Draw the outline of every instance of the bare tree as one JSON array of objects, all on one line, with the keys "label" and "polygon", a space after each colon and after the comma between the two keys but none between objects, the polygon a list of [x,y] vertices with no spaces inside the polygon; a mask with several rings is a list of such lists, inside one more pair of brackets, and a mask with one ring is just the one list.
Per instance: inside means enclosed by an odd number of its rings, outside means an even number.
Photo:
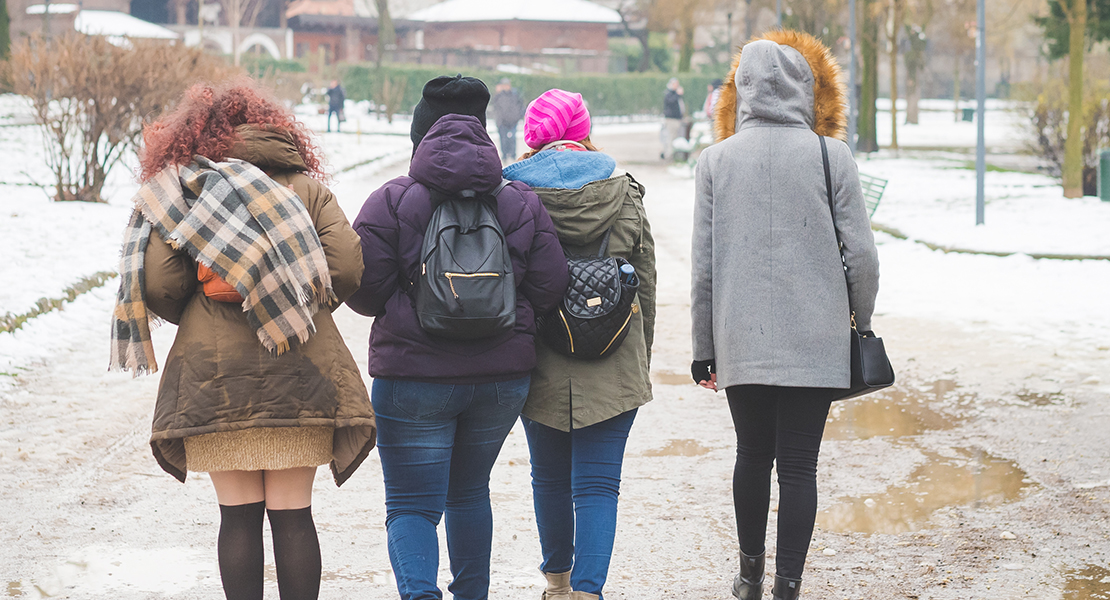
[{"label": "bare tree", "polygon": [[657,31],[672,31],[681,46],[678,72],[689,72],[694,49],[694,36],[697,28],[711,20],[716,4],[716,0],[652,0],[648,17],[649,29]]},{"label": "bare tree", "polygon": [[70,33],[45,40],[38,36],[21,40],[13,46],[10,60],[0,65],[10,79],[14,92],[29,98],[42,131],[46,160],[55,180],[55,200],[102,201],[101,191],[111,170],[129,153],[138,151],[143,123],[157,116],[178,99],[187,87],[196,81],[221,79],[233,73],[220,58],[205,54],[198,48],[186,48],[147,40],[133,40],[129,49],[114,46],[105,38]]},{"label": "bare tree", "polygon": [[[637,40],[641,47],[641,54],[639,64],[635,70],[641,72],[647,72],[651,66],[651,52],[649,40],[650,31],[646,25],[647,20],[646,14],[650,11],[651,1],[623,0],[616,9],[621,19],[622,25],[627,35]],[[646,24],[633,29],[633,22],[640,22]]]},{"label": "bare tree", "polygon": [[241,54],[240,48],[241,42],[241,28],[250,29],[254,27],[260,12],[267,0],[218,0],[223,9],[225,17],[232,32],[233,54],[233,61],[235,66],[239,66]]}]

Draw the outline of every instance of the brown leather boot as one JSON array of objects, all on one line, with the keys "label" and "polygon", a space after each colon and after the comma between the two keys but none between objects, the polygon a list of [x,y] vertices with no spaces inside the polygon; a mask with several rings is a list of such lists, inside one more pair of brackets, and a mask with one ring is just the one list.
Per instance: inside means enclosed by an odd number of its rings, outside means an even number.
[{"label": "brown leather boot", "polygon": [[547,581],[547,586],[541,597],[541,600],[570,600],[572,589],[570,585],[570,579],[571,571],[561,573],[543,573]]},{"label": "brown leather boot", "polygon": [[734,580],[731,594],[739,600],[760,600],[762,596],[763,583],[764,579],[765,553],[754,556],[749,556],[740,551],[740,569]]}]

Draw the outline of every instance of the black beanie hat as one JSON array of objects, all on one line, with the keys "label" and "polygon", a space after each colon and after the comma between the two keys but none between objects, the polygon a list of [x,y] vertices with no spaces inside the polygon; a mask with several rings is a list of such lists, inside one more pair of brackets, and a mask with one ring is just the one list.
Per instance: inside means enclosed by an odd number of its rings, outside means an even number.
[{"label": "black beanie hat", "polygon": [[481,80],[471,77],[465,77],[459,74],[455,76],[441,76],[428,81],[423,88],[422,97],[414,110],[410,136],[415,150],[427,132],[438,119],[447,114],[471,115],[478,118],[484,128],[486,124],[486,110],[490,97],[489,90]]}]

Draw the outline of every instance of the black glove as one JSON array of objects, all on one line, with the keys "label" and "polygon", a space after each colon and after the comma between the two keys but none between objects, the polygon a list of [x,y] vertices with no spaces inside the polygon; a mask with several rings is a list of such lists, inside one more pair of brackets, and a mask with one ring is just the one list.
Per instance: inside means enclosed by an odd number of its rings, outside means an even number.
[{"label": "black glove", "polygon": [[715,359],[711,359],[707,360],[699,361],[696,360],[692,361],[691,370],[692,377],[695,383],[699,383],[702,381],[710,381],[710,373],[715,373],[716,371]]}]

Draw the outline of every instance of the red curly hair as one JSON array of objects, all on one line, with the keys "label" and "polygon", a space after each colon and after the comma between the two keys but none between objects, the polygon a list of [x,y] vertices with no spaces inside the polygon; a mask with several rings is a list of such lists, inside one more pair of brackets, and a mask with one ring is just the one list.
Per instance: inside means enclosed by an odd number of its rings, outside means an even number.
[{"label": "red curly hair", "polygon": [[310,176],[321,181],[325,179],[320,151],[311,140],[308,129],[275,99],[261,90],[248,78],[243,77],[230,80],[217,86],[199,83],[189,88],[176,108],[143,129],[144,146],[140,154],[140,181],[145,182],[169,165],[188,165],[197,154],[214,161],[226,160],[231,150],[240,140],[234,128],[246,124],[260,125],[290,134]]}]

